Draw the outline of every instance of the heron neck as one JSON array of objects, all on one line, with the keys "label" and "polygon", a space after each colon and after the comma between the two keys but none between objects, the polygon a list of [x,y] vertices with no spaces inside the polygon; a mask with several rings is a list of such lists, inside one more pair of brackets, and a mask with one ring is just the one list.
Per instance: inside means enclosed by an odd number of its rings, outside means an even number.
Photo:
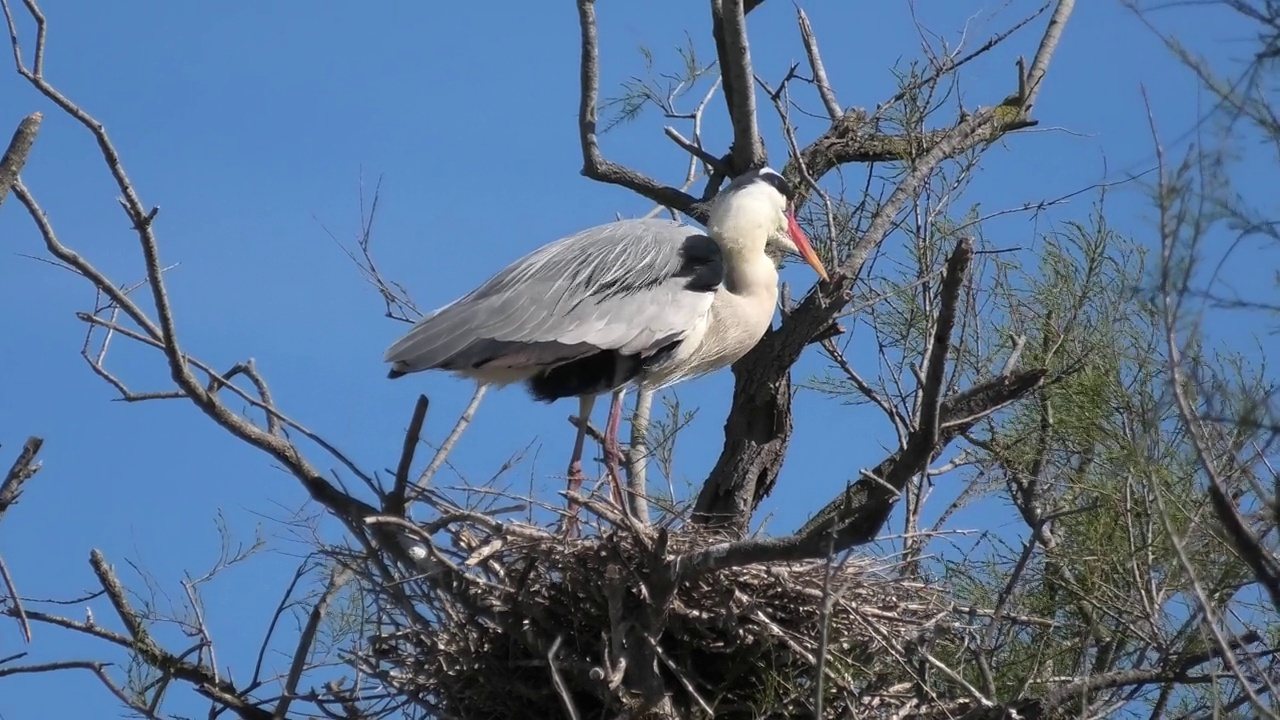
[{"label": "heron neck", "polygon": [[727,290],[736,295],[745,296],[777,294],[778,273],[776,265],[764,252],[762,243],[759,248],[747,249],[741,246],[722,245],[724,250],[725,272],[724,286]]},{"label": "heron neck", "polygon": [[772,227],[776,222],[776,213],[771,211],[769,203],[758,195],[770,188],[746,188],[726,197],[713,208],[707,223],[708,234],[715,239],[722,249],[725,263],[725,285],[727,290],[737,295],[756,294],[760,292],[776,292],[777,276],[776,266],[764,252]]}]

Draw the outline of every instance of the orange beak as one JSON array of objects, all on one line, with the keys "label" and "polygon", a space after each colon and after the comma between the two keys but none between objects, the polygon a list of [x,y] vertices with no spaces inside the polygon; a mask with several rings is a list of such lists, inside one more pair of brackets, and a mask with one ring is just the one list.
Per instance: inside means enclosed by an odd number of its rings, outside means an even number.
[{"label": "orange beak", "polygon": [[788,211],[787,216],[790,236],[800,255],[815,271],[823,281],[828,281],[829,277],[821,261],[812,247],[807,237],[796,221],[793,212]]}]

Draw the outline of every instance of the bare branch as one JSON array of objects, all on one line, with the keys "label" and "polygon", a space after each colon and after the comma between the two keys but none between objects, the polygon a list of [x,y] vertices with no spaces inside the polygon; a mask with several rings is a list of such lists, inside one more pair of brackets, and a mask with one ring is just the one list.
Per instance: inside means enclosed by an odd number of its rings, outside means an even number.
[{"label": "bare branch", "polygon": [[36,112],[28,116],[21,121],[0,161],[0,206],[3,203],[25,164],[38,132],[42,117],[42,113]]},{"label": "bare branch", "polygon": [[406,508],[409,475],[429,405],[428,396],[420,395],[416,403],[404,440],[400,459],[396,471],[393,490],[383,503],[386,514],[403,515]]},{"label": "bare branch", "polygon": [[755,538],[727,543],[682,555],[671,562],[677,577],[686,578],[718,569],[775,561],[791,561],[824,557],[828,551],[837,552],[875,540],[907,480],[924,469],[939,452],[982,418],[1016,401],[1041,386],[1047,373],[1041,368],[994,379],[949,397],[941,403],[938,415],[939,438],[932,452],[918,458],[900,450],[883,461],[821,510],[794,534],[783,538]]},{"label": "bare branch", "polygon": [[328,611],[329,606],[340,590],[354,575],[348,568],[334,567],[326,588],[314,605],[300,634],[298,644],[293,656],[289,672],[285,681],[282,695],[272,715],[273,720],[282,720],[286,718],[291,703],[296,696],[297,686],[308,663],[308,658],[318,630]]},{"label": "bare branch", "polygon": [[716,172],[727,173],[727,167],[716,157],[697,144],[686,139],[673,127],[664,126],[664,132],[673,142],[710,167]]},{"label": "bare branch", "polygon": [[443,442],[434,457],[415,482],[416,490],[412,497],[416,497],[424,491],[439,468],[447,459],[454,447],[473,419],[476,411],[489,386],[483,383],[479,383],[471,399],[448,436]]},{"label": "bare branch", "polygon": [[32,640],[31,626],[20,596],[2,555],[0,555],[0,579],[3,583],[9,595],[12,608],[12,613],[16,618],[26,643],[30,644]]},{"label": "bare branch", "polygon": [[224,705],[245,720],[273,720],[271,713],[253,704],[242,691],[225,679],[221,679],[212,668],[176,657],[158,646],[145,627],[141,616],[129,603],[125,589],[100,551],[94,549],[90,555],[90,563],[102,587],[129,634],[129,647],[151,666],[166,671],[176,678],[192,685],[196,691]]},{"label": "bare branch", "polygon": [[828,80],[827,74],[819,52],[816,38],[809,20],[803,9],[797,6],[797,17],[803,43],[814,77],[814,83],[831,120],[835,121],[844,114],[838,102],[834,90]]},{"label": "bare branch", "polygon": [[580,720],[580,716],[575,704],[569,693],[559,669],[556,655],[562,642],[563,636],[558,636],[551,646],[547,653],[547,660],[553,684],[563,703],[567,714],[571,720]]},{"label": "bare branch", "polygon": [[114,571],[107,563],[101,552],[95,549],[90,553],[90,563],[102,587],[124,625],[130,636],[137,642],[149,643],[150,639],[138,613],[132,609],[123,586],[115,575]]},{"label": "bare branch", "polygon": [[0,519],[9,508],[17,502],[21,493],[23,485],[40,470],[40,465],[35,459],[43,444],[43,438],[32,436],[27,439],[22,450],[9,469],[0,485]]},{"label": "bare branch", "polygon": [[274,404],[268,385],[257,369],[254,361],[250,359],[242,363],[238,363],[220,376],[211,377],[206,389],[212,394],[216,394],[220,388],[230,385],[228,381],[238,375],[243,375],[249,379],[259,396],[265,417],[267,432],[277,436],[280,432],[281,416],[273,410]]},{"label": "bare branch", "polygon": [[736,175],[765,164],[767,157],[759,134],[754,89],[754,79],[746,30],[744,0],[711,0],[712,30],[715,41],[726,103],[734,134],[730,152],[732,174]]},{"label": "bare branch", "polygon": [[[207,416],[237,438],[267,453],[283,464],[306,488],[313,498],[329,509],[357,533],[359,517],[374,512],[374,508],[343,493],[322,477],[288,440],[265,431],[229,409],[198,383],[177,341],[173,318],[162,273],[153,223],[159,208],[145,209],[104,126],[95,118],[58,91],[42,75],[47,23],[33,0],[23,1],[38,26],[34,63],[29,69],[24,63],[18,46],[16,29],[9,0],[0,0],[12,35],[17,71],[38,91],[86,128],[96,141],[102,156],[121,194],[121,204],[129,218],[143,253],[147,279],[158,318],[155,322],[120,288],[103,275],[94,265],[61,243],[48,218],[19,178],[13,186],[14,195],[23,203],[41,235],[50,254],[85,277],[141,329],[144,335],[163,349],[171,376],[180,391]],[[325,448],[333,453],[332,444]]]},{"label": "bare branch", "polygon": [[943,386],[947,357],[952,348],[951,337],[954,328],[962,285],[967,273],[973,254],[973,238],[965,237],[960,240],[946,264],[946,269],[942,282],[939,314],[935,324],[933,341],[927,358],[918,428],[908,442],[908,452],[913,441],[930,450],[936,447],[939,435],[939,408]]},{"label": "bare branch", "polygon": [[1043,34],[1030,69],[1026,72],[1025,85],[1019,88],[1021,110],[1025,113],[1030,110],[1043,87],[1043,80],[1074,7],[1074,0],[1059,0]]},{"label": "bare branch", "polygon": [[705,210],[694,210],[695,198],[676,188],[664,185],[638,172],[605,159],[599,147],[597,132],[597,116],[599,73],[598,35],[595,15],[594,0],[577,0],[581,37],[579,130],[583,162],[582,174],[591,179],[624,187],[664,206],[688,213],[699,219],[705,219]]},{"label": "bare branch", "polygon": [[106,670],[109,664],[93,661],[62,661],[33,665],[0,668],[0,677],[23,674],[30,674],[54,672],[65,670],[86,670],[94,674],[103,685],[124,705],[148,720],[160,720],[159,716],[149,708],[137,702],[133,699],[107,675]]},{"label": "bare branch", "polygon": [[255,663],[252,677],[249,684],[254,687],[258,684],[270,642],[280,621],[289,605],[294,592],[300,582],[309,571],[312,558],[308,557],[300,563],[278,604],[261,642]]},{"label": "bare branch", "polygon": [[647,479],[647,468],[649,460],[648,435],[653,395],[653,389],[641,384],[637,390],[634,410],[631,422],[631,435],[626,457],[625,469],[627,473],[630,492],[628,493],[632,517],[642,525],[647,525],[650,521],[649,513]]}]

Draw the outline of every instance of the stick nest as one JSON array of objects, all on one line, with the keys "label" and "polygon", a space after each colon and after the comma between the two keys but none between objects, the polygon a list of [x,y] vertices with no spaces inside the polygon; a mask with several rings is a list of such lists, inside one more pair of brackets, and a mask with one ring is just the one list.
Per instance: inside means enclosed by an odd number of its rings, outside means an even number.
[{"label": "stick nest", "polygon": [[812,714],[822,648],[824,717],[884,710],[910,700],[902,694],[907,653],[921,641],[949,634],[939,624],[953,615],[930,587],[889,577],[880,561],[770,563],[713,571],[672,582],[672,559],[724,540],[704,530],[659,531],[616,528],[600,535],[569,541],[538,527],[477,516],[436,531],[434,544],[416,540],[417,571],[394,583],[370,582],[366,587],[382,628],[355,657],[358,667],[440,718],[568,718],[567,704],[579,718],[634,716],[757,718]]}]

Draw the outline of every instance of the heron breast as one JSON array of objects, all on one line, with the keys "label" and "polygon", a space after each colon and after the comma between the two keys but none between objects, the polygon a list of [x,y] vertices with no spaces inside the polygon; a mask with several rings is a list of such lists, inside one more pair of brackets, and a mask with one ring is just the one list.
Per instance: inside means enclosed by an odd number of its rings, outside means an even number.
[{"label": "heron breast", "polygon": [[738,360],[757,344],[771,323],[777,294],[775,285],[772,294],[766,291],[747,296],[736,295],[723,289],[718,292],[707,315],[667,360],[647,373],[644,382],[657,387],[662,387],[713,372],[730,365]]}]

